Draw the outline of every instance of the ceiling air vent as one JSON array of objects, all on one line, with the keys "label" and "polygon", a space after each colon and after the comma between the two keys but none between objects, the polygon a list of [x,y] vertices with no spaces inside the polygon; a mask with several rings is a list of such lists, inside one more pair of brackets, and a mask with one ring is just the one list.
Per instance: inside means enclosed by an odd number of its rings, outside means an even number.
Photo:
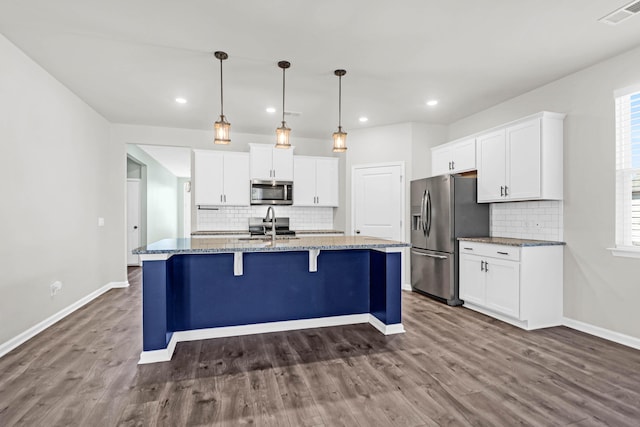
[{"label": "ceiling air vent", "polygon": [[636,0],[622,7],[599,19],[599,21],[611,25],[616,25],[640,12],[640,0]]}]

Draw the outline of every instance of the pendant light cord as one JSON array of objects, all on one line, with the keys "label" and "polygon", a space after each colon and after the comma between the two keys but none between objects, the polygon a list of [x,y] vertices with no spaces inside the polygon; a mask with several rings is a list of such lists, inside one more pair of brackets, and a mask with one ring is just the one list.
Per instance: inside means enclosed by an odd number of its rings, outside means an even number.
[{"label": "pendant light cord", "polygon": [[220,81],[221,103],[221,116],[224,116],[223,109],[223,70],[222,59],[220,59]]},{"label": "pendant light cord", "polygon": [[282,122],[284,126],[285,120],[284,118],[285,114],[285,74],[286,68],[283,68],[283,86],[282,84],[283,90],[282,109]]},{"label": "pendant light cord", "polygon": [[339,129],[341,129],[341,80],[342,76],[339,76]]}]

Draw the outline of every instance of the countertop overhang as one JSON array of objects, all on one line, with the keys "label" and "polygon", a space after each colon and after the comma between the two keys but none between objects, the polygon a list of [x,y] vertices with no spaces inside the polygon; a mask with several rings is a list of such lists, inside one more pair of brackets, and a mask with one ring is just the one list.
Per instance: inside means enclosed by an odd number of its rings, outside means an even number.
[{"label": "countertop overhang", "polygon": [[274,244],[271,240],[258,240],[254,239],[246,240],[234,238],[204,238],[192,239],[188,238],[166,239],[135,249],[133,253],[138,255],[161,254],[173,255],[182,254],[204,254],[246,252],[272,252],[295,251],[328,250],[379,249],[390,249],[400,250],[411,245],[407,243],[365,236],[317,236],[315,237],[277,238]]},{"label": "countertop overhang", "polygon": [[458,241],[465,241],[481,243],[522,247],[537,246],[546,246],[565,245],[565,242],[541,240],[525,239],[514,238],[496,237],[459,237]]}]

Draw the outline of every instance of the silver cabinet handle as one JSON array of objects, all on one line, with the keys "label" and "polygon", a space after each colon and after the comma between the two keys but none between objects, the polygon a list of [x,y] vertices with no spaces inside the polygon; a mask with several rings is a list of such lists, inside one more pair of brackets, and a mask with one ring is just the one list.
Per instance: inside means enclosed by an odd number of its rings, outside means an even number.
[{"label": "silver cabinet handle", "polygon": [[319,203],[319,196],[316,196],[317,202],[318,205]]},{"label": "silver cabinet handle", "polygon": [[505,196],[508,196],[508,186],[505,186],[504,189]]},{"label": "silver cabinet handle", "polygon": [[501,197],[504,197],[504,186],[499,187],[501,188]]},{"label": "silver cabinet handle", "polygon": [[451,170],[452,166],[451,165],[452,162],[448,162],[448,170]]},{"label": "silver cabinet handle", "polygon": [[484,271],[484,261],[481,261],[481,271]]},{"label": "silver cabinet handle", "polygon": [[455,168],[455,161],[452,161],[451,164],[451,169],[454,170]]},{"label": "silver cabinet handle", "polygon": [[443,259],[447,259],[447,257],[446,256],[427,254],[414,251],[411,251],[411,253],[416,255],[428,257],[432,258]]},{"label": "silver cabinet handle", "polygon": [[488,269],[488,263],[489,262],[485,261],[485,272],[486,272],[490,271]]},{"label": "silver cabinet handle", "polygon": [[222,204],[223,200],[223,196],[221,193],[220,197],[220,201]]},{"label": "silver cabinet handle", "polygon": [[510,255],[508,254],[510,253],[506,252],[497,251],[498,254],[505,255]]},{"label": "silver cabinet handle", "polygon": [[227,202],[226,197],[226,193],[224,196],[224,202],[226,203]]},{"label": "silver cabinet handle", "polygon": [[473,250],[473,248],[468,247],[464,247],[465,250]]}]

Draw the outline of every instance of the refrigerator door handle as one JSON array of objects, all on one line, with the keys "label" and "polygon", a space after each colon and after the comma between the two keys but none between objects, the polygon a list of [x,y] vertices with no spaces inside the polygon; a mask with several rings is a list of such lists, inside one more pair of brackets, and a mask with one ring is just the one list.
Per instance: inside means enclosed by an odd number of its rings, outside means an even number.
[{"label": "refrigerator door handle", "polygon": [[427,207],[426,211],[427,224],[426,229],[426,233],[427,237],[430,233],[431,223],[431,200],[430,193],[431,192],[427,191],[426,198],[426,207]]},{"label": "refrigerator door handle", "polygon": [[420,219],[421,223],[421,228],[426,237],[426,197],[427,191],[426,189],[423,193],[421,203]]},{"label": "refrigerator door handle", "polygon": [[415,251],[412,250],[411,253],[415,255],[423,256],[432,258],[443,259],[447,259],[447,257],[445,256],[429,254],[419,252]]}]

